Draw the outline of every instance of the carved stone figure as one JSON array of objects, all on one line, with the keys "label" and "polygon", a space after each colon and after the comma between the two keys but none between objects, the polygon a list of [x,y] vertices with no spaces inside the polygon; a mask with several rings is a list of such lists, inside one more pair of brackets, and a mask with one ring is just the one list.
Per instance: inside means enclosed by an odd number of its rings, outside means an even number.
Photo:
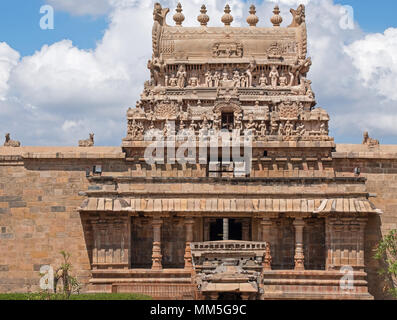
[{"label": "carved stone figure", "polygon": [[216,71],[213,77],[214,84],[214,88],[215,86],[216,88],[220,86],[220,81],[221,77],[219,72],[217,71]]},{"label": "carved stone figure", "polygon": [[79,147],[93,147],[94,145],[94,133],[90,133],[89,135],[89,139],[85,140],[79,140]]},{"label": "carved stone figure", "polygon": [[277,87],[278,83],[279,75],[279,73],[276,67],[277,66],[272,66],[271,72],[270,72],[269,76],[271,80],[271,86],[273,87]]},{"label": "carved stone figure", "polygon": [[150,59],[148,62],[148,69],[151,71],[152,77],[153,82],[155,86],[160,86],[161,84],[161,80],[165,73],[166,66],[162,58],[161,57],[159,58],[155,57],[152,61]]},{"label": "carved stone figure", "polygon": [[171,78],[169,80],[169,85],[172,87],[177,87],[178,85],[178,80],[175,76],[175,74],[173,74]]},{"label": "carved stone figure", "polygon": [[260,137],[265,137],[267,133],[267,126],[265,122],[265,121],[262,120],[258,127],[260,133],[259,134]]},{"label": "carved stone figure", "polygon": [[256,67],[256,63],[255,61],[251,61],[248,68],[246,72],[247,78],[247,87],[252,87],[253,83],[253,76],[252,74]]},{"label": "carved stone figure", "polygon": [[249,121],[248,122],[245,126],[245,134],[254,137],[256,136],[256,129],[258,125],[255,121],[254,123],[254,121],[252,113],[249,117]]},{"label": "carved stone figure", "polygon": [[189,81],[189,86],[192,87],[198,87],[199,85],[199,81],[197,77],[191,77]]},{"label": "carved stone figure", "polygon": [[187,73],[184,65],[180,65],[177,73],[178,85],[179,88],[184,88],[186,84]]},{"label": "carved stone figure", "polygon": [[288,120],[286,124],[285,123],[284,132],[286,136],[291,136],[293,133],[293,124]]},{"label": "carved stone figure", "polygon": [[20,142],[15,140],[11,140],[10,135],[10,133],[7,133],[5,136],[5,141],[4,146],[7,147],[20,147],[21,145],[21,143]]},{"label": "carved stone figure", "polygon": [[365,133],[364,131],[363,139],[363,143],[361,144],[366,145],[368,145],[370,147],[378,146],[380,144],[379,140],[376,140],[369,137],[369,133],[366,131]]},{"label": "carved stone figure", "polygon": [[272,118],[271,122],[271,126],[270,135],[276,135],[278,134],[278,130],[279,126],[276,121],[275,122]]},{"label": "carved stone figure", "polygon": [[208,87],[213,87],[213,79],[212,75],[210,71],[207,71],[205,75],[205,86]]},{"label": "carved stone figure", "polygon": [[287,80],[288,82],[287,78],[284,73],[282,73],[279,79],[280,85],[282,87],[286,87],[288,85]]},{"label": "carved stone figure", "polygon": [[240,83],[241,78],[239,72],[237,71],[235,71],[233,77],[234,87],[240,87],[241,85],[241,81]]},{"label": "carved stone figure", "polygon": [[259,79],[259,86],[262,87],[266,87],[268,83],[267,77],[266,77],[264,73],[262,73],[260,78]]},{"label": "carved stone figure", "polygon": [[298,10],[291,9],[290,11],[293,17],[293,19],[291,25],[288,26],[290,27],[297,27],[301,25],[301,24],[305,22],[305,7],[302,3],[297,9]]}]

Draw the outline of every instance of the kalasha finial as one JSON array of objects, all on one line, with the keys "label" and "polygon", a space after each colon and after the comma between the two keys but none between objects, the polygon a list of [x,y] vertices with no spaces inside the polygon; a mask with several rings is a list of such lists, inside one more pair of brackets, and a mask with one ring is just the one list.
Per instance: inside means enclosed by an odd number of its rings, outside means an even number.
[{"label": "kalasha finial", "polygon": [[206,14],[207,12],[205,4],[204,6],[203,4],[200,11],[202,13],[198,16],[197,20],[200,22],[201,26],[207,26],[207,24],[210,19],[208,15]]},{"label": "kalasha finial", "polygon": [[225,14],[222,17],[221,21],[226,25],[224,26],[230,26],[233,21],[234,20],[232,15],[230,14],[231,12],[230,6],[227,3],[224,10]]},{"label": "kalasha finial", "polygon": [[177,26],[182,26],[182,22],[185,20],[185,16],[182,13],[182,7],[181,3],[178,3],[176,10],[177,13],[173,16],[173,18]]},{"label": "kalasha finial", "polygon": [[255,27],[259,21],[259,19],[256,15],[256,9],[255,5],[251,5],[250,8],[249,14],[250,12],[250,14],[247,19],[247,22],[250,26]]},{"label": "kalasha finial", "polygon": [[274,27],[279,27],[281,24],[283,20],[281,16],[279,15],[280,13],[279,7],[280,6],[276,5],[273,12],[274,14],[272,18],[271,17],[271,21]]}]

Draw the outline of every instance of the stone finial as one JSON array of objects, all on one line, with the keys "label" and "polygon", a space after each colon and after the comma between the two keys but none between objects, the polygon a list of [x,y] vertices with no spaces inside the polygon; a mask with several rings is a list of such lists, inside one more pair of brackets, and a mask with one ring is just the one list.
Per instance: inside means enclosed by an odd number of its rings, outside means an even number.
[{"label": "stone finial", "polygon": [[177,26],[182,26],[182,22],[185,20],[185,16],[182,13],[183,10],[182,7],[181,3],[178,3],[176,10],[177,13],[173,16],[173,18]]},{"label": "stone finial", "polygon": [[230,26],[233,21],[234,20],[232,15],[230,14],[231,12],[230,6],[227,3],[224,10],[225,14],[222,17],[221,21],[226,25],[224,26]]},{"label": "stone finial", "polygon": [[274,14],[272,18],[271,17],[271,21],[274,27],[279,27],[281,24],[283,20],[281,16],[279,15],[280,13],[279,7],[280,6],[276,5],[273,12]]},{"label": "stone finial", "polygon": [[210,19],[208,15],[206,14],[207,12],[205,4],[204,6],[203,4],[200,11],[202,13],[199,15],[197,19],[200,23],[201,26],[207,26],[207,24]]},{"label": "stone finial", "polygon": [[249,12],[250,14],[247,18],[247,22],[251,27],[255,27],[259,21],[259,19],[256,15],[256,9],[255,5],[251,5],[250,8]]}]

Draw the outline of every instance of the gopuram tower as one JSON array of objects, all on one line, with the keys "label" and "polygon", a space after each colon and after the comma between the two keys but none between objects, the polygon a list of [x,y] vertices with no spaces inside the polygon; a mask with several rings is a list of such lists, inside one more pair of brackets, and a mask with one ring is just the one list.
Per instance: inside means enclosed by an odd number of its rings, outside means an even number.
[{"label": "gopuram tower", "polygon": [[364,270],[364,232],[368,216],[379,212],[369,200],[364,179],[353,173],[338,175],[333,166],[334,139],[329,136],[329,116],[325,110],[318,108],[308,75],[312,61],[307,55],[307,34],[304,5],[292,10],[292,23],[287,27],[280,27],[283,19],[277,6],[269,17],[274,27],[268,28],[257,27],[258,19],[254,5],[250,9],[246,27],[234,27],[231,9],[227,4],[222,19],[225,27],[208,27],[210,19],[205,6],[201,7],[197,27],[184,27],[183,7],[179,4],[173,17],[176,26],[167,26],[166,19],[169,10],[156,3],[153,14],[153,53],[148,65],[150,77],[136,106],[128,110],[128,133],[122,143],[128,174],[90,178],[92,185],[80,210],[93,266],[91,284],[92,291],[141,292],[158,298],[239,299],[371,299]]}]

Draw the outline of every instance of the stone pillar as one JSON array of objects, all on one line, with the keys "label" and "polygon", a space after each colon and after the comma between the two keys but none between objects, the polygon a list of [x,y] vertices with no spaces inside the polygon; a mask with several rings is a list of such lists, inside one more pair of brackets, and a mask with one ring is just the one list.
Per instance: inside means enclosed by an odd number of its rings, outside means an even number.
[{"label": "stone pillar", "polygon": [[210,239],[210,226],[211,220],[207,219],[203,219],[203,223],[204,239],[202,240],[207,241],[211,240]]},{"label": "stone pillar", "polygon": [[162,270],[162,264],[161,243],[161,228],[163,221],[160,219],[153,219],[152,223],[153,227],[153,240],[152,261],[152,270]]},{"label": "stone pillar", "polygon": [[228,218],[224,218],[223,221],[223,240],[229,240],[229,220]]},{"label": "stone pillar", "polygon": [[295,228],[295,254],[294,258],[295,264],[295,270],[304,270],[304,258],[303,239],[303,235],[304,223],[303,218],[296,218],[293,224]]},{"label": "stone pillar", "polygon": [[365,230],[367,222],[367,218],[359,218],[358,220],[359,228],[357,237],[358,239],[357,263],[357,266],[360,271],[364,271],[365,263],[364,257],[365,245]]},{"label": "stone pillar", "polygon": [[244,220],[243,219],[242,226],[242,240],[245,241],[250,241],[249,233],[250,229],[250,221]]},{"label": "stone pillar", "polygon": [[261,222],[262,230],[262,241],[265,242],[271,243],[271,232],[272,224],[273,224],[270,218],[264,217]]},{"label": "stone pillar", "polygon": [[263,263],[263,270],[271,270],[272,257],[271,256],[271,232],[272,222],[270,218],[264,217],[266,218],[263,218],[261,223],[262,229],[262,241],[267,243]]},{"label": "stone pillar", "polygon": [[186,239],[186,245],[184,258],[185,264],[185,269],[191,270],[193,266],[192,263],[192,257],[190,244],[193,242],[193,233],[194,219],[192,218],[185,218]]}]

